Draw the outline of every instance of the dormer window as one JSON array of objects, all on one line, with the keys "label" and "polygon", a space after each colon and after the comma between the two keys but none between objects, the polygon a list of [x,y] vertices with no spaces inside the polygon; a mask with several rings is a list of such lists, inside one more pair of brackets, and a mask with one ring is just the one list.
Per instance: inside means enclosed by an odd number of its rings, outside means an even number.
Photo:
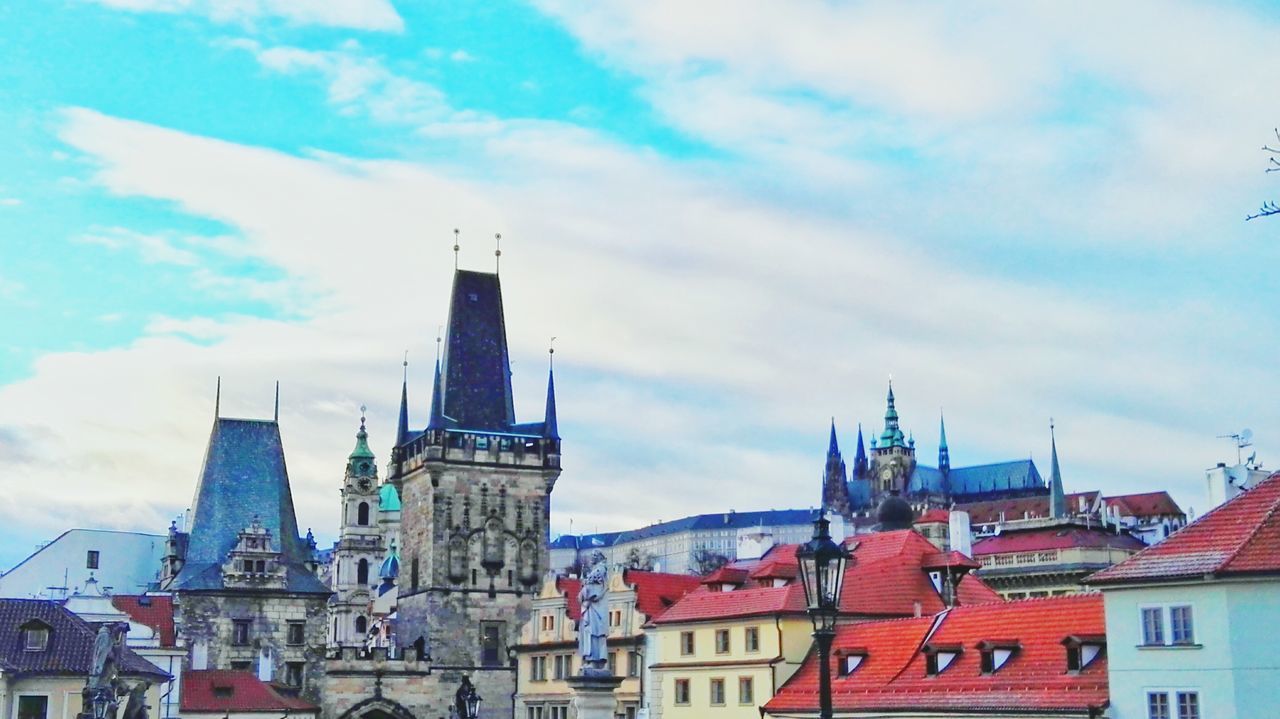
[{"label": "dormer window", "polygon": [[925,645],[923,650],[926,655],[926,676],[936,676],[947,670],[964,650],[960,645]]},{"label": "dormer window", "polygon": [[44,652],[48,647],[50,635],[50,627],[39,620],[33,620],[22,627],[23,646],[25,651],[34,652]]},{"label": "dormer window", "polygon": [[1091,635],[1089,636],[1068,636],[1062,642],[1066,649],[1066,667],[1068,673],[1076,673],[1088,667],[1096,658],[1105,652],[1105,635]]},{"label": "dormer window", "polygon": [[837,653],[837,670],[838,676],[843,677],[851,675],[863,663],[866,658],[866,650],[858,648],[856,649],[847,649]]},{"label": "dormer window", "polygon": [[1015,640],[987,640],[977,644],[981,654],[981,674],[988,675],[996,673],[1007,663],[1020,648],[1020,644]]}]

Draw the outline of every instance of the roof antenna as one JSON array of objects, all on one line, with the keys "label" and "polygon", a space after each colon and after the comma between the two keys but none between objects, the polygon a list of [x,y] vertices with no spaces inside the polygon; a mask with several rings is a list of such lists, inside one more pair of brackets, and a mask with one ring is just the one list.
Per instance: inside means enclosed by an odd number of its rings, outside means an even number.
[{"label": "roof antenna", "polygon": [[459,236],[460,230],[456,228],[453,230],[455,238],[455,243],[453,247],[453,251],[455,256],[455,272],[458,268],[458,256],[460,248],[459,240]]},{"label": "roof antenna", "polygon": [[500,245],[502,237],[501,233],[495,233],[495,274],[497,274],[500,268],[500,264],[501,252]]},{"label": "roof antenna", "polygon": [[219,418],[220,414],[220,376],[218,376],[216,381],[215,398],[215,420]]},{"label": "roof antenna", "polygon": [[280,393],[280,384],[277,379],[275,387],[274,418],[274,420],[278,423],[279,419]]}]

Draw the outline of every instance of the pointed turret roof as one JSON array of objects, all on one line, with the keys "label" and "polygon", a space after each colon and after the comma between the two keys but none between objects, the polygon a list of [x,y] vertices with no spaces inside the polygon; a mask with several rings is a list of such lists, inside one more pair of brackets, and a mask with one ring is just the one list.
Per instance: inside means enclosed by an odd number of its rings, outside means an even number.
[{"label": "pointed turret roof", "polygon": [[443,393],[441,364],[439,359],[437,359],[434,372],[433,389],[429,422],[427,428],[429,430],[437,430],[444,429],[446,426],[443,410]]},{"label": "pointed turret roof", "polygon": [[861,424],[859,423],[858,428],[854,462],[854,474],[860,477],[866,474],[868,467],[868,461],[865,448]]},{"label": "pointed turret roof", "polygon": [[356,444],[349,457],[347,473],[352,476],[375,476],[376,472],[375,456],[367,442],[368,437],[363,406],[359,430],[356,435]]},{"label": "pointed turret roof", "polygon": [[402,395],[400,404],[398,424],[396,442],[397,446],[405,444],[409,439],[409,418],[407,388],[407,360],[405,363],[405,375],[402,384]]},{"label": "pointed turret roof", "polygon": [[280,562],[288,569],[287,589],[292,592],[329,594],[329,590],[305,567],[310,553],[299,535],[278,422],[271,420],[217,418],[212,429],[191,512],[192,520],[184,566],[172,586],[178,590],[222,589],[221,567],[238,541],[239,533],[256,521],[271,532],[273,548],[281,552]]},{"label": "pointed turret roof", "polygon": [[511,376],[499,275],[458,269],[454,278],[447,333],[445,338],[442,373],[443,415],[461,429],[507,431],[515,422],[511,384]]},{"label": "pointed turret roof", "polygon": [[554,384],[554,367],[549,367],[545,417],[543,436],[550,439],[559,439]]},{"label": "pointed turret roof", "polygon": [[945,474],[949,472],[950,468],[949,450],[946,437],[945,424],[945,419],[940,412],[940,435],[938,455],[938,469]]},{"label": "pointed turret roof", "polygon": [[906,447],[906,438],[899,425],[899,416],[896,410],[895,401],[891,379],[888,386],[887,403],[885,418],[885,428],[880,437],[880,448],[887,448],[895,446]]},{"label": "pointed turret roof", "polygon": [[1059,518],[1065,516],[1066,510],[1065,493],[1062,480],[1056,446],[1056,438],[1054,427],[1051,421],[1051,462],[1049,514],[1051,518]]},{"label": "pointed turret roof", "polygon": [[834,418],[831,419],[830,432],[828,452],[827,451],[828,457],[839,455],[838,441],[837,440],[836,429],[834,425]]}]

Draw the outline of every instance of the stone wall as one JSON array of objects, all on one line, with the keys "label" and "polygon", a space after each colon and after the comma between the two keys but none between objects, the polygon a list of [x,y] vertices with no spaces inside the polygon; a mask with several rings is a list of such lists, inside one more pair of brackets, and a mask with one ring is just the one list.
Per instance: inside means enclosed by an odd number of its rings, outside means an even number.
[{"label": "stone wall", "polygon": [[374,710],[397,716],[397,708],[408,712],[416,719],[449,719],[451,705],[464,675],[470,677],[481,699],[481,719],[512,718],[512,695],[514,680],[512,670],[464,671],[434,667],[430,662],[416,660],[411,650],[404,659],[383,659],[383,650],[374,649],[371,658],[357,659],[355,649],[345,648],[341,659],[329,659],[325,665],[323,719],[357,719]]}]

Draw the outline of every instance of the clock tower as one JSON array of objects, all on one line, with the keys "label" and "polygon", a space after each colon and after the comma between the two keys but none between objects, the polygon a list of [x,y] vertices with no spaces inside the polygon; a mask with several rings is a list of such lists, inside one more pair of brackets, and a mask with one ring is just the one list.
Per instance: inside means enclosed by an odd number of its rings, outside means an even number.
[{"label": "clock tower", "polygon": [[368,444],[365,420],[362,414],[355,447],[348,459],[341,495],[342,505],[340,537],[335,549],[331,582],[335,593],[330,614],[329,640],[330,646],[363,646],[370,620],[367,615],[373,588],[378,581],[376,573],[384,553],[382,534],[378,521],[380,491],[375,457]]},{"label": "clock tower", "polygon": [[880,498],[889,494],[905,494],[911,477],[916,467],[914,440],[908,439],[901,429],[891,382],[888,391],[884,430],[878,439],[873,439],[870,478],[872,482],[872,493],[873,504],[878,504]]}]

